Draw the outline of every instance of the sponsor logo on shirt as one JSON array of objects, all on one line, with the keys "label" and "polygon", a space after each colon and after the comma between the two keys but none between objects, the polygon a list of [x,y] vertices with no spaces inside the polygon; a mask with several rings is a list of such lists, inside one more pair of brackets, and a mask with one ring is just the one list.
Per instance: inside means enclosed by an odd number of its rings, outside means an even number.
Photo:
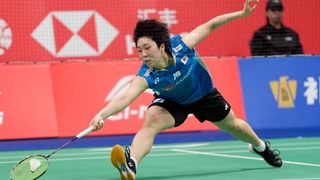
[{"label": "sponsor logo on shirt", "polygon": [[174,84],[169,84],[167,87],[163,88],[163,91],[169,91],[175,88],[177,86]]},{"label": "sponsor logo on shirt", "polygon": [[180,44],[176,47],[172,49],[176,52],[176,53],[180,51],[182,49],[182,45]]},{"label": "sponsor logo on shirt", "polygon": [[180,71],[176,71],[178,72],[173,73],[173,77],[175,81],[180,75],[181,77],[181,72]]}]

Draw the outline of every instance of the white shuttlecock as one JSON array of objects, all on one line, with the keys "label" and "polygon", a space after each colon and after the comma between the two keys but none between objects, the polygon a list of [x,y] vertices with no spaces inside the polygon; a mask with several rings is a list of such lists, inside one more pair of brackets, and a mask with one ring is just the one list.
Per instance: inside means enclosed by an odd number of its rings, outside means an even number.
[{"label": "white shuttlecock", "polygon": [[41,161],[36,159],[30,159],[29,163],[30,165],[30,170],[31,172],[35,172],[40,166],[41,165]]}]

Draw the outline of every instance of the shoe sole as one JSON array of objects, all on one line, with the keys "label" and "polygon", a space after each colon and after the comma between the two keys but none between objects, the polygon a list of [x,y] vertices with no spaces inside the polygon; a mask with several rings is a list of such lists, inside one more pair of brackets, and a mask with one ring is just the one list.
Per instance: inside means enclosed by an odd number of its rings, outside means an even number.
[{"label": "shoe sole", "polygon": [[111,161],[113,166],[118,169],[119,172],[121,177],[121,180],[135,180],[135,177],[129,169],[126,164],[126,160],[125,153],[121,145],[116,145],[112,148],[111,155]]}]

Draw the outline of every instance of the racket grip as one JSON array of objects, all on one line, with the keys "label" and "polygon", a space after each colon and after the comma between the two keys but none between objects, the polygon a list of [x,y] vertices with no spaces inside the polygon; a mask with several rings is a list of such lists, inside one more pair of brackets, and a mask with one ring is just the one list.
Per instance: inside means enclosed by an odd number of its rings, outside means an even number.
[{"label": "racket grip", "polygon": [[89,127],[81,132],[76,136],[78,139],[84,136],[92,131],[94,127],[92,126]]}]

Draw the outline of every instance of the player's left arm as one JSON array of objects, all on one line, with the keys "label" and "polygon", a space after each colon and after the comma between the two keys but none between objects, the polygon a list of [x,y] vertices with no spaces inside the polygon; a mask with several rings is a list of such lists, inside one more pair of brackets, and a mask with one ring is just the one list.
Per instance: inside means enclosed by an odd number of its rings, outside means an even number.
[{"label": "player's left arm", "polygon": [[257,4],[256,4],[251,7],[251,3],[255,2],[256,3],[260,2],[258,1],[260,0],[246,0],[246,1],[242,10],[234,12],[221,15],[214,18],[208,21],[192,30],[189,34],[185,35],[182,39],[185,44],[190,48],[194,48],[197,44],[205,38],[210,35],[210,33],[220,26],[238,18],[245,17],[251,14],[256,8]]}]

